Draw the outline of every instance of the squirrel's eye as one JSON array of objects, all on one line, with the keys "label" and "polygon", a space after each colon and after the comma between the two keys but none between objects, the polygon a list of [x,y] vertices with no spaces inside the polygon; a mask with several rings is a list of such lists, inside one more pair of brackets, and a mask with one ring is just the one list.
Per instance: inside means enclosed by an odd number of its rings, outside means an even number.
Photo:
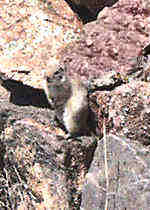
[{"label": "squirrel's eye", "polygon": [[58,76],[64,73],[64,69],[63,68],[59,68],[54,74],[56,76]]},{"label": "squirrel's eye", "polygon": [[60,74],[55,75],[55,78],[60,81],[63,82],[65,81],[65,77],[64,74],[58,73]]}]

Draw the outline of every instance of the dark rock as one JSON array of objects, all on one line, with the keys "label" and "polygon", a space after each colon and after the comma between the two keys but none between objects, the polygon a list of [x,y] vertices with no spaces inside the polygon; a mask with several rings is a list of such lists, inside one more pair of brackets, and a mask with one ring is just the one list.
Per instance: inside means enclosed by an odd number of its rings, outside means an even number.
[{"label": "dark rock", "polygon": [[[78,7],[76,8],[80,8],[78,9],[82,8],[80,9],[84,8],[88,9],[91,14],[91,15],[95,15],[96,16],[99,11],[106,6],[111,6],[117,2],[119,0],[92,0],[94,1],[86,0],[72,0],[69,2],[72,2]],[[85,16],[87,14],[86,12]],[[70,1],[66,1],[68,2]]]}]

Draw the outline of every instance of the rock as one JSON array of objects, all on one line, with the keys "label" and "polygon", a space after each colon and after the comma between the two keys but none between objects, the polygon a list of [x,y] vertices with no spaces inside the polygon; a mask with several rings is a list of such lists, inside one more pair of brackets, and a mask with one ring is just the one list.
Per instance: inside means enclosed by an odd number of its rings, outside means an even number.
[{"label": "rock", "polygon": [[81,76],[82,80],[86,81],[94,77],[99,78],[111,71],[116,71],[114,72],[120,73],[121,77],[127,78],[130,70],[133,69],[134,62],[141,52],[142,49],[150,43],[149,35],[150,29],[150,24],[149,17],[146,13],[143,5],[140,0],[132,0],[134,1],[126,0],[120,0],[115,4],[111,7],[107,7],[102,10],[99,14],[97,20],[86,24],[84,27],[84,31],[83,35],[80,40],[76,43],[71,44],[66,50],[62,52],[62,57],[61,62],[66,64],[68,70],[70,75],[76,73]]},{"label": "rock", "polygon": [[97,91],[91,94],[89,98],[90,106],[96,117],[98,126],[102,137],[103,131],[104,120],[109,132],[115,135],[121,136],[125,136],[127,138],[131,139],[131,141],[137,141],[145,145],[150,145],[150,140],[149,131],[150,127],[149,123],[150,117],[150,100],[149,102],[150,95],[150,85],[148,82],[136,81],[132,81],[126,84],[123,84],[111,91]]},{"label": "rock", "polygon": [[80,209],[85,210],[92,209],[97,210],[106,208],[106,198],[108,201],[107,209],[136,209],[140,208],[145,210],[149,208],[149,193],[150,189],[149,174],[150,169],[149,166],[150,150],[149,152],[150,138],[149,134],[150,126],[149,122],[150,120],[150,100],[149,102],[150,94],[150,85],[148,82],[136,81],[132,81],[126,84],[123,84],[111,91],[97,91],[91,94],[90,99],[91,103],[90,104],[96,114],[101,135],[104,134],[104,126],[106,126],[107,152],[108,173],[109,181],[109,186],[107,190],[105,169],[107,168],[104,161],[104,139],[100,140],[96,149],[91,166],[86,176],[82,193],[82,201]]},{"label": "rock", "polygon": [[23,82],[23,84],[29,85],[35,88],[43,88],[43,76],[44,72],[50,72],[58,66],[60,58],[60,52],[68,43],[73,41],[79,38],[80,33],[82,24],[77,18],[77,17],[69,7],[65,1],[59,1],[55,0],[51,1],[34,0],[30,1],[20,1],[16,0],[12,2],[10,1],[4,2],[6,1],[1,2],[1,18],[0,35],[1,39],[0,46],[0,61],[1,59],[0,67],[0,71],[4,73],[8,78]]},{"label": "rock", "polygon": [[131,140],[126,138],[113,135],[107,135],[107,153],[108,173],[109,185],[107,190],[106,185],[105,165],[104,160],[104,140],[99,141],[98,146],[95,152],[93,161],[85,179],[82,196],[81,210],[90,210],[92,209],[97,210],[101,210],[105,209],[106,205],[106,197],[108,201],[107,209],[116,210],[131,209],[141,209],[145,210],[149,209],[150,177],[150,169],[149,165],[150,153],[149,148],[146,148],[140,144],[131,142]]},{"label": "rock", "polygon": [[[0,205],[0,209],[6,208],[23,209],[30,209],[34,208],[39,209],[66,209],[75,209],[79,208],[81,201],[81,191],[85,175],[87,172],[93,157],[96,146],[96,141],[94,137],[90,136],[81,137],[67,140],[64,132],[59,128],[53,127],[53,120],[54,112],[47,107],[42,102],[36,106],[34,104],[30,104],[30,98],[26,94],[26,104],[21,104],[21,94],[17,105],[10,103],[6,95],[0,102],[0,186],[1,192]],[[30,93],[33,97],[34,101],[41,96],[37,95],[28,89]],[[19,84],[16,89],[19,91]]]},{"label": "rock", "polygon": [[109,103],[109,118],[112,120],[113,124],[113,128],[110,133],[116,134],[120,136],[124,136],[128,138],[132,141],[138,141],[142,143],[142,144],[149,145],[150,143],[149,129],[150,129],[149,121],[150,119],[150,100],[149,102],[150,94],[150,84],[145,82],[135,81],[133,81],[129,83],[121,86],[117,88],[111,93],[112,97]]},{"label": "rock", "polygon": [[119,86],[124,82],[123,79],[122,79],[120,74],[114,71],[111,71],[107,73],[102,76],[103,77],[97,78],[93,78],[89,83],[89,91],[94,92],[92,91],[101,90],[109,90],[113,89],[118,86]]},{"label": "rock", "polygon": [[[15,1],[1,4],[1,44],[0,49],[1,53],[0,76],[0,184],[1,193],[0,208],[26,209],[68,209],[73,210],[80,209],[104,209],[108,198],[108,209],[149,209],[149,146],[150,142],[149,129],[150,114],[149,103],[150,94],[149,75],[149,31],[150,27],[149,18],[149,4],[144,0],[121,0],[111,7],[100,12],[96,21],[86,24],[79,40],[75,42],[79,37],[81,24],[64,1],[40,1],[36,0],[28,2]],[[68,75],[78,74],[83,82],[89,85],[89,107],[93,113],[94,120],[97,124],[97,135],[75,137],[67,140],[65,132],[54,124],[54,112],[49,105],[43,90],[38,90],[42,87],[43,70],[47,72],[55,71],[61,59],[60,65],[66,66]],[[109,187],[106,189],[106,181],[104,157],[103,135],[106,126],[107,136],[107,154]],[[89,9],[96,11],[98,10],[91,6],[100,2],[92,1]],[[142,63],[138,63],[140,59],[144,59]],[[82,1],[82,5],[87,2]],[[64,16],[64,11],[68,14]],[[143,77],[138,75],[143,73]]]},{"label": "rock", "polygon": [[72,2],[73,2],[77,5],[88,8],[89,11],[93,14],[97,13],[99,11],[106,6],[111,6],[119,0],[92,0],[94,1],[86,0],[72,0]]}]

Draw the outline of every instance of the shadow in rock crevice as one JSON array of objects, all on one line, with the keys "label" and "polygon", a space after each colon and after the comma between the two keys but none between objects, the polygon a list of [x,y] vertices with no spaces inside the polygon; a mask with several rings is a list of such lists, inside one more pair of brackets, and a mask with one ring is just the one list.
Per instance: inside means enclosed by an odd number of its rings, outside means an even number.
[{"label": "shadow in rock crevice", "polygon": [[[104,7],[110,7],[114,5],[118,0],[111,0],[101,3],[101,7],[100,5],[98,9],[97,7],[97,11],[93,12],[88,9],[87,7],[82,4],[77,5],[77,3],[76,5],[73,1],[67,0],[65,0],[72,10],[77,14],[84,24],[85,24],[92,21],[96,20],[99,13]],[[81,1],[82,3],[82,0]]]},{"label": "shadow in rock crevice", "polygon": [[[97,142],[96,140],[94,141],[93,137],[88,137],[82,136],[81,139],[82,143],[76,142],[71,142],[67,144],[67,146],[65,156],[64,165],[66,169],[66,180],[69,192],[70,197],[69,198],[69,205],[70,209],[80,209],[82,196],[82,191],[80,191],[77,187],[76,183],[78,183],[79,179],[82,177],[81,174],[87,173],[90,167],[93,160],[94,154],[97,147]],[[90,145],[89,143],[91,138],[92,142]],[[83,141],[86,141],[85,145],[84,145]]]},{"label": "shadow in rock crevice", "polygon": [[24,85],[22,82],[10,79],[5,79],[7,80],[2,80],[1,85],[10,92],[10,97],[9,101],[14,104],[16,105],[23,106],[28,106],[30,105],[43,108],[51,108],[49,103],[48,102],[47,98],[43,90],[39,89],[33,88],[27,85]]}]

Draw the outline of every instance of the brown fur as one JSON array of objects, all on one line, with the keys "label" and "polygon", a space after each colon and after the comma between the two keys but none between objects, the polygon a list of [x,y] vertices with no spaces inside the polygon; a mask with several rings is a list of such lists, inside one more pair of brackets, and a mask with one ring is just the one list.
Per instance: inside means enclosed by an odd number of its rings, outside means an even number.
[{"label": "brown fur", "polygon": [[67,75],[65,71],[61,69],[62,70],[55,71],[53,75],[45,79],[44,88],[45,92],[50,103],[53,103],[54,108],[56,112],[56,116],[59,121],[64,125],[67,131],[71,134],[75,134],[84,133],[84,132],[87,128],[88,109],[87,88],[82,84],[80,79],[76,76],[70,80]]}]

